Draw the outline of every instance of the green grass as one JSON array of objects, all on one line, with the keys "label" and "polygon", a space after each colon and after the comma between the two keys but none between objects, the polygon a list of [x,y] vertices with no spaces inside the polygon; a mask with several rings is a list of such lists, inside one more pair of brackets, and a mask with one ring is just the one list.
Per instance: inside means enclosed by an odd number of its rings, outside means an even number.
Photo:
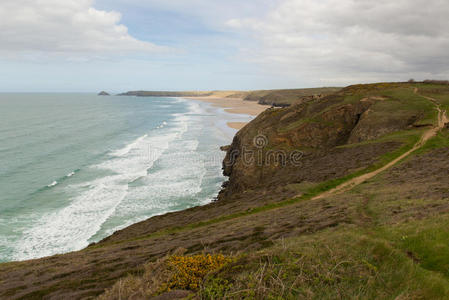
[{"label": "green grass", "polygon": [[[358,94],[350,95],[345,96],[344,101],[342,103],[344,104],[355,103],[368,96],[367,94],[362,94],[356,93]],[[331,107],[330,107],[325,110],[326,111],[333,108]]]},{"label": "green grass", "polygon": [[[343,226],[336,229],[326,230],[315,234],[277,241],[273,247],[244,255],[237,262],[210,276],[205,282],[201,296],[204,300],[222,297],[232,299],[248,298],[253,299],[446,299],[449,292],[449,282],[441,274],[429,270],[416,263],[401,249],[397,248],[385,239],[376,237],[362,230],[358,230],[350,226]],[[216,282],[226,282],[226,289],[218,290]]]},{"label": "green grass", "polygon": [[449,147],[449,130],[442,130],[444,131],[439,131],[436,136],[428,140],[425,145],[421,148],[414,152],[414,155],[416,155],[431,151],[432,150],[438,149],[440,148]]},{"label": "green grass", "polygon": [[[295,198],[254,208],[241,212],[223,216],[205,221],[198,222],[179,227],[172,227],[157,232],[127,240],[111,243],[118,244],[157,237],[206,226],[238,218],[247,216],[291,205],[300,201],[308,200],[324,192],[328,191],[349,180],[364,174],[377,170],[398,157],[412,148],[414,144],[418,141],[423,130],[414,130],[412,131],[405,131],[397,132],[383,137],[378,141],[390,141],[397,140],[403,143],[401,147],[391,152],[385,154],[381,156],[378,162],[368,167],[343,177],[327,181],[316,185],[306,190],[302,196]],[[434,105],[424,98],[413,93],[413,87],[403,85],[398,88],[387,90],[382,90],[381,95],[393,100],[387,102],[391,103],[397,100],[400,105],[408,110],[418,110],[424,112],[426,117],[422,122],[427,122],[434,123],[436,116],[434,112]],[[432,140],[429,147],[434,144],[439,144],[443,143],[444,137],[439,139]],[[95,245],[88,249],[94,249],[112,244],[106,243],[105,244]],[[354,101],[362,95],[350,95],[348,99]],[[391,109],[395,108],[389,104],[388,108]],[[427,118],[435,118],[428,121]]]},{"label": "green grass", "polygon": [[420,221],[416,221],[399,225],[394,227],[386,226],[379,230],[379,234],[389,238],[396,247],[409,255],[422,267],[430,271],[438,272],[449,279],[449,218],[446,214],[442,216],[437,216]]},{"label": "green grass", "polygon": [[410,150],[419,138],[417,135],[409,135],[409,143],[404,144],[403,146],[391,152],[384,154],[379,158],[378,162],[366,168],[343,177],[320,183],[306,190],[302,196],[254,208],[241,212],[223,216],[205,221],[198,222],[179,227],[173,227],[146,235],[127,240],[109,243],[94,245],[87,249],[92,249],[92,250],[114,244],[118,244],[158,237],[198,228],[218,223],[267,211],[291,205],[299,202],[308,200],[324,192],[328,191],[349,180],[364,174],[377,170],[409,150]]},{"label": "green grass", "polygon": [[[408,219],[406,215],[396,221],[389,212],[393,206],[416,208],[429,204],[426,199],[401,198],[400,191],[394,191],[394,197],[385,197],[395,186],[382,185],[384,178],[382,174],[369,181],[375,184],[360,185],[346,194],[348,206],[364,217],[351,224],[346,224],[309,234],[303,234],[297,237],[272,241],[261,251],[247,251],[239,256],[237,260],[219,271],[208,275],[198,295],[202,299],[398,299],[448,299],[449,291],[449,215],[429,216],[425,220]],[[228,215],[179,227],[173,227],[120,243],[151,238],[198,228],[288,206],[302,201],[306,201],[351,179],[379,169],[411,149],[419,140],[425,129],[413,129],[389,134],[376,140],[343,146],[341,148],[393,141],[401,143],[399,148],[381,156],[375,164],[346,176],[317,184],[290,185],[285,188],[304,191],[302,196]],[[388,98],[375,104],[377,112],[401,114],[420,113],[422,117],[419,124],[435,124],[436,116],[434,105],[423,97],[412,92],[415,85],[401,84],[387,90],[379,90],[380,84],[363,88],[358,86],[352,87],[358,94],[348,96],[347,101],[354,101],[363,94],[381,95]],[[420,149],[410,155],[417,155],[435,149],[449,146],[449,130],[440,132]],[[306,121],[317,121],[312,118],[296,122],[295,126]],[[444,204],[444,200],[435,200],[433,204]],[[255,235],[265,229],[255,227]],[[109,243],[95,247],[105,247]]]},{"label": "green grass", "polygon": [[420,138],[424,131],[424,129],[416,129],[414,130],[408,130],[396,131],[392,133],[384,135],[377,139],[373,140],[367,140],[362,142],[342,145],[335,148],[349,148],[366,145],[390,142],[398,142],[404,144],[415,144]]},{"label": "green grass", "polygon": [[428,100],[424,98],[420,95],[413,92],[413,88],[400,88],[402,89],[389,90],[382,92],[382,96],[386,96],[396,101],[396,107],[390,107],[395,114],[397,110],[401,110],[417,112],[422,112],[423,116],[420,121],[416,125],[425,124],[432,124],[436,125],[437,116],[437,112],[433,103]]},{"label": "green grass", "polygon": [[[310,116],[291,123],[279,132],[287,132],[307,123],[322,123],[320,116],[327,111],[334,109],[337,106],[344,104],[353,104],[364,98],[374,96],[380,96],[385,98],[385,100],[377,100],[372,107],[373,112],[378,116],[378,122],[382,122],[391,119],[416,115],[420,114],[421,119],[415,123],[418,125],[435,124],[437,113],[434,106],[431,102],[420,95],[414,93],[414,85],[391,85],[391,87],[383,90],[375,89],[362,90],[344,94],[342,102],[326,107],[325,109]],[[323,124],[331,127],[334,124]],[[448,97],[448,105],[449,103],[449,94]]]},{"label": "green grass", "polygon": [[309,123],[318,123],[320,122],[312,118],[302,118],[297,121],[291,123],[287,126],[284,128],[280,128],[279,133],[284,133],[299,127],[304,124]]},{"label": "green grass", "polygon": [[441,103],[443,109],[448,110],[449,110],[449,86],[447,85],[429,84],[418,84],[415,86],[419,88],[420,95],[421,94],[422,94],[426,96],[434,98]]},{"label": "green grass", "polygon": [[441,104],[442,109],[447,111],[448,113],[449,111],[449,92],[445,92],[444,94],[438,94],[431,91],[429,92],[425,92],[422,94],[433,98],[436,100]]},{"label": "green grass", "polygon": [[334,87],[324,87],[322,88],[294,89],[276,90],[264,90],[252,91],[248,92],[244,99],[251,101],[263,101],[267,103],[282,104],[288,104],[290,105],[295,103],[301,98],[307,96],[322,94],[331,94],[339,91],[342,88]]}]

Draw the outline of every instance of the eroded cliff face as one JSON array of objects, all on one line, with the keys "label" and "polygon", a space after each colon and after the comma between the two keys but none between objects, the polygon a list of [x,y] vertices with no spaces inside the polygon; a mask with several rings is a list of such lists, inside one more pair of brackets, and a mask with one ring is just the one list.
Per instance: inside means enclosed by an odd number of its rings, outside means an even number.
[{"label": "eroded cliff face", "polygon": [[[311,271],[316,271],[315,261],[323,262],[323,256],[331,259],[322,265],[330,267],[317,271],[327,275],[330,269],[335,270],[335,253],[343,255],[338,261],[355,261],[369,249],[378,249],[379,242],[393,244],[402,236],[406,235],[420,241],[423,233],[438,233],[446,230],[449,213],[448,196],[449,178],[447,174],[449,163],[448,130],[442,130],[432,144],[422,153],[415,153],[400,163],[358,186],[356,190],[303,201],[290,201],[312,186],[307,183],[322,183],[326,180],[340,177],[375,163],[381,155],[395,149],[404,143],[410,147],[422,136],[423,126],[436,121],[435,106],[427,98],[415,96],[415,84],[375,84],[350,87],[338,94],[285,109],[268,110],[239,132],[231,146],[223,148],[227,153],[224,169],[231,179],[220,200],[207,205],[154,217],[118,231],[106,239],[83,250],[30,261],[0,264],[0,299],[92,299],[114,286],[119,288],[117,296],[110,299],[126,298],[122,292],[128,290],[136,298],[141,285],[145,288],[158,273],[147,275],[148,263],[157,262],[182,247],[188,255],[201,253],[246,254],[229,268],[222,268],[218,277],[208,278],[214,292],[217,281],[229,278],[236,295],[243,290],[254,286],[234,285],[237,280],[248,281],[248,274],[265,273],[267,253],[274,256],[299,252],[301,260],[311,248],[314,256],[306,256]],[[416,249],[398,248],[404,274],[409,274],[411,264],[416,265]],[[449,87],[421,87],[420,93],[434,98],[437,93],[445,102],[449,91]],[[388,250],[384,259],[375,252],[373,256],[380,270],[390,270],[396,263]],[[338,270],[338,278],[360,278],[357,264],[355,269],[351,266]],[[368,226],[378,233],[387,225],[389,229],[388,235],[360,236],[360,229]],[[384,283],[385,273],[375,273],[370,280],[380,279],[381,283],[372,285],[372,295],[378,295],[377,287]],[[316,253],[315,249],[325,249],[330,240],[333,246],[332,255]],[[316,292],[329,282],[310,279]],[[299,155],[288,156],[284,166],[275,158],[284,153]],[[357,248],[348,257],[347,246],[362,245],[369,247]],[[434,250],[436,244],[445,244],[448,240],[444,237],[427,247]],[[285,266],[297,264],[281,262],[273,265],[283,272]],[[291,282],[284,286],[290,286],[297,281],[296,270],[292,270]],[[412,286],[418,288],[423,276],[415,276]],[[409,296],[408,276],[402,285]],[[360,296],[360,289],[358,285],[350,295]],[[248,151],[253,151],[253,161],[247,157]],[[346,281],[336,289],[348,287]],[[283,287],[278,297],[286,296]],[[159,297],[174,298],[170,293]],[[329,294],[315,294],[329,299]],[[422,289],[413,295],[423,296]],[[247,272],[260,263],[260,268]],[[304,245],[301,249],[288,245]],[[365,274],[372,274],[371,269],[367,268]],[[259,152],[263,164],[258,164]],[[390,288],[383,293],[389,296]]]},{"label": "eroded cliff face", "polygon": [[356,126],[352,130],[348,142],[350,144],[358,143],[366,141],[374,140],[384,135],[397,131],[405,129],[413,125],[423,117],[421,113],[417,111],[405,111],[401,113],[391,114],[393,113],[386,113],[379,107],[384,106],[383,101],[388,101],[388,98],[378,97],[372,97],[370,98],[365,98],[359,101],[376,102],[376,106],[366,110],[361,114],[360,119]]},{"label": "eroded cliff face", "polygon": [[282,185],[305,182],[318,182],[344,176],[351,172],[368,166],[376,162],[379,156],[400,146],[399,142],[369,142],[389,133],[408,128],[420,118],[419,113],[410,110],[402,114],[383,113],[381,101],[390,101],[383,97],[365,97],[361,95],[348,97],[348,92],[344,90],[336,94],[299,104],[288,108],[270,108],[237,133],[230,147],[227,148],[227,154],[223,164],[224,175],[230,176],[222,195],[273,185]]}]

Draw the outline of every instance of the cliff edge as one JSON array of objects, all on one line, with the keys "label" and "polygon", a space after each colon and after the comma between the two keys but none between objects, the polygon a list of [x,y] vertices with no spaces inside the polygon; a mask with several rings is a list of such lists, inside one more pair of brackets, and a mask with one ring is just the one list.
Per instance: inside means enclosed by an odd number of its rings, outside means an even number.
[{"label": "cliff edge", "polygon": [[440,82],[421,83],[385,83],[350,86],[327,96],[305,99],[287,108],[272,108],[263,113],[237,133],[231,145],[224,148],[227,152],[223,165],[224,172],[229,178],[217,201],[204,206],[154,217],[116,232],[109,237],[80,251],[29,261],[0,264],[0,298],[9,299],[182,299],[271,299],[447,299],[449,292],[449,237],[447,233],[449,222],[449,175],[449,135],[447,113],[449,109],[449,86]]}]

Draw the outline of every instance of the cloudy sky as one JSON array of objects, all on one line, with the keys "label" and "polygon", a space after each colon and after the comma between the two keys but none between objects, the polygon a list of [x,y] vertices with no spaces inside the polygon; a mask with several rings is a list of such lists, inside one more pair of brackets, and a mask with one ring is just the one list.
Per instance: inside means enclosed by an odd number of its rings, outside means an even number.
[{"label": "cloudy sky", "polygon": [[94,92],[100,90],[118,92],[137,89],[172,90],[245,89],[339,86],[361,82],[392,81],[432,78],[449,78],[449,2],[444,0],[250,0],[56,0],[0,0],[0,91]]}]

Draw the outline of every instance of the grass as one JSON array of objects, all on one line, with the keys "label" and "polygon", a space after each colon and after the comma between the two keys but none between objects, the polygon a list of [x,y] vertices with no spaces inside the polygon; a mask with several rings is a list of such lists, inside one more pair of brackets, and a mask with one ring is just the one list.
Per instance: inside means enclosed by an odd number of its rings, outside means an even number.
[{"label": "grass", "polygon": [[[372,210],[367,206],[358,208],[374,220],[365,228],[356,228],[350,224],[312,234],[275,242],[275,245],[258,252],[248,252],[219,271],[207,276],[204,282],[195,281],[194,289],[201,288],[197,295],[202,299],[239,298],[260,299],[440,299],[445,299],[449,291],[448,279],[449,273],[449,233],[447,220],[430,221],[417,229],[416,224],[384,227],[377,221],[380,210]],[[353,178],[376,170],[411,149],[420,138],[423,128],[392,133],[374,141],[369,141],[343,147],[352,147],[363,144],[394,141],[403,143],[401,147],[380,157],[377,163],[341,178],[327,181],[316,185],[312,184],[294,188],[307,189],[302,196],[201,222],[190,224],[186,226],[172,228],[137,238],[142,239],[194,229],[279,208],[310,199]],[[393,111],[405,114],[418,112],[422,113],[419,124],[434,124],[436,117],[434,106],[421,96],[415,95],[410,87],[386,91],[381,94],[389,100],[375,103],[378,113]],[[441,132],[421,149],[413,153],[414,155],[437,148],[449,146],[448,132]],[[354,101],[361,95],[352,95],[348,101]],[[305,121],[317,121],[312,119]]]},{"label": "grass", "polygon": [[248,92],[244,99],[250,101],[257,101],[268,104],[283,105],[289,105],[293,104],[299,100],[303,97],[316,95],[321,94],[331,94],[339,91],[342,88],[330,87],[324,87],[322,88],[294,89],[278,90],[266,90],[252,91]]},{"label": "grass", "polygon": [[[195,291],[199,289],[197,297],[201,299],[389,299],[446,299],[449,292],[448,272],[449,268],[449,220],[447,216],[437,219],[396,226],[358,228],[352,225],[346,225],[312,234],[275,241],[274,245],[259,251],[250,251],[239,255],[232,259],[223,256],[215,263],[208,263],[214,256],[204,254],[193,256],[173,255],[145,266],[145,273],[141,276],[131,276],[120,280],[99,299],[120,299],[116,297],[120,292],[121,299],[127,299],[130,294],[136,295],[136,291],[142,291],[142,287],[151,287],[145,291],[145,295],[156,295],[168,290],[167,286]],[[182,274],[179,280],[174,274]]]},{"label": "grass", "polygon": [[221,254],[200,254],[191,256],[181,255],[186,249],[178,249],[175,254],[167,256],[155,262],[147,263],[143,268],[143,274],[139,275],[130,275],[120,280],[105,292],[105,293],[98,297],[99,300],[132,299],[147,299],[168,292],[176,290],[182,290],[196,292],[202,285],[204,278],[211,273],[216,272],[233,261],[233,257],[228,257]]},{"label": "grass", "polygon": [[180,232],[190,230],[223,222],[234,219],[256,214],[283,207],[294,204],[299,202],[308,200],[322,193],[330,190],[347,181],[363,174],[371,172],[385,165],[389,162],[395,159],[412,148],[413,146],[419,139],[419,135],[402,135],[398,134],[398,136],[407,137],[408,143],[406,143],[401,147],[391,152],[385,154],[381,156],[376,164],[343,177],[331,180],[312,186],[305,191],[302,196],[275,203],[269,204],[233,214],[223,216],[205,221],[198,222],[179,227],[173,227],[142,236],[127,240],[109,243],[95,245],[88,248],[92,250],[114,244],[119,244],[163,236]]},{"label": "grass", "polygon": [[297,121],[290,123],[287,127],[279,129],[279,133],[284,133],[294,129],[304,124],[311,123],[321,123],[317,120],[312,118],[302,118]]},{"label": "grass", "polygon": [[391,107],[386,107],[384,111],[391,110],[395,115],[400,110],[412,112],[422,112],[423,114],[420,120],[416,125],[425,124],[432,124],[436,125],[438,112],[437,112],[434,105],[428,100],[424,98],[419,94],[415,94],[413,90],[415,88],[412,86],[410,87],[391,90],[387,90],[381,93],[383,97],[384,96],[394,99],[396,105]]},{"label": "grass", "polygon": [[[200,294],[202,299],[239,299],[243,298],[254,299],[445,299],[449,291],[448,281],[438,273],[426,269],[417,264],[403,251],[394,247],[388,240],[375,237],[363,231],[347,226],[318,233],[279,241],[272,247],[242,256],[239,260],[207,278]],[[225,282],[228,287],[224,290],[215,290],[216,282]]]},{"label": "grass", "polygon": [[449,86],[445,85],[446,86],[430,85],[425,85],[421,87],[420,86],[420,91],[423,95],[434,98],[435,99],[440,102],[443,109],[444,110],[449,111]]},{"label": "grass", "polygon": [[449,217],[446,215],[420,221],[416,221],[411,224],[404,224],[392,228],[386,227],[381,231],[383,235],[391,238],[394,242],[395,246],[411,256],[423,268],[427,270],[437,272],[449,279]]},{"label": "grass", "polygon": [[335,148],[349,148],[366,145],[373,144],[391,142],[398,142],[404,144],[415,144],[419,140],[421,136],[425,129],[416,129],[414,130],[407,130],[397,131],[383,136],[377,139],[373,140],[367,140],[362,142],[342,145]]},{"label": "grass", "polygon": [[[196,296],[203,299],[241,299],[440,299],[445,299],[449,293],[449,219],[446,214],[418,221],[413,219],[407,223],[408,216],[413,216],[413,210],[406,211],[399,221],[390,212],[392,208],[399,205],[403,208],[420,208],[428,204],[425,200],[402,197],[400,190],[394,190],[388,199],[385,195],[398,187],[394,185],[382,185],[385,178],[377,176],[367,183],[330,200],[331,204],[340,207],[349,221],[340,223],[335,227],[306,233],[292,238],[275,240],[276,234],[264,236],[264,230],[270,231],[269,226],[253,226],[253,234],[235,239],[247,239],[250,243],[264,241],[263,250],[241,253],[232,258],[214,254],[184,255],[186,250],[138,267],[139,272],[117,274],[119,281],[99,299],[125,299],[135,297],[139,292],[143,299],[178,288],[197,292]],[[174,234],[231,220],[245,224],[244,217],[270,211],[308,200],[353,178],[376,170],[410,150],[419,139],[424,129],[411,129],[386,135],[374,141],[368,141],[342,147],[352,147],[364,144],[394,141],[401,143],[400,147],[380,157],[375,164],[340,178],[320,183],[293,184],[285,188],[305,191],[301,196],[235,213],[180,227],[173,227],[123,241],[100,244],[90,247],[86,251],[102,247]],[[412,92],[415,85],[401,84],[377,84],[365,86],[353,86],[343,91],[348,103],[369,95],[382,95],[387,99],[376,102],[375,109],[381,115],[393,111],[400,116],[421,113],[421,124],[432,124],[436,115],[431,102]],[[435,149],[449,146],[449,131],[442,131],[422,148],[412,154],[415,155]],[[62,286],[56,286],[26,295],[41,298]],[[74,287],[82,285],[82,281],[66,281],[60,284]],[[116,271],[116,265],[104,270],[97,277]],[[444,204],[444,199],[431,202],[436,206]],[[308,202],[304,207],[311,208],[316,202]],[[425,91],[430,94],[434,91],[428,85]],[[291,227],[286,227],[282,234],[289,232]],[[315,215],[311,216],[309,221],[313,223]],[[96,282],[91,278],[87,282]],[[285,212],[291,208],[275,213]],[[318,121],[312,118],[307,121]]]},{"label": "grass", "polygon": [[[331,110],[336,106],[344,104],[354,104],[364,98],[379,96],[386,100],[377,100],[370,111],[376,115],[377,123],[381,125],[391,120],[412,117],[418,113],[420,118],[414,125],[420,125],[435,124],[437,115],[434,105],[428,100],[418,94],[414,93],[415,85],[405,84],[377,84],[366,86],[356,86],[344,89],[339,97],[343,98],[342,102],[332,105],[327,106],[324,110],[318,112],[311,116],[303,118],[290,124],[286,127],[282,128],[281,132],[287,132],[307,123],[318,123],[329,126],[334,124],[324,124],[320,116],[327,111]],[[447,99],[449,106],[449,93]]]},{"label": "grass", "polygon": [[[383,225],[375,220],[382,211],[388,208],[373,198],[370,205],[364,204],[360,208],[373,218],[373,221],[363,226],[343,225],[315,233],[287,239],[275,240],[274,245],[259,251],[250,251],[238,256],[236,260],[217,271],[208,274],[200,285],[197,297],[204,299],[390,299],[446,299],[449,292],[449,218],[445,215],[420,221],[405,223]],[[312,195],[336,186],[340,180],[309,188],[309,195],[289,201],[305,200]],[[446,131],[426,144],[427,150],[447,145]],[[383,157],[382,162],[389,161],[408,148],[405,146]],[[364,188],[360,187],[351,193],[360,193]],[[268,205],[265,209],[278,207],[278,205]],[[399,198],[395,202],[404,204],[403,199]],[[381,209],[371,210],[371,204]],[[410,142],[417,140],[415,136]]]},{"label": "grass", "polygon": [[[433,274],[445,279],[449,280],[449,215],[443,211],[448,199],[440,199],[414,198],[409,192],[407,198],[397,186],[385,188],[383,178],[377,178],[370,189],[360,186],[352,192],[359,193],[370,199],[369,203],[364,203],[363,208],[371,217],[373,226],[369,230],[371,236],[388,241],[390,245],[402,253],[406,254],[411,261],[429,274]],[[449,147],[449,131],[440,131],[437,136],[428,141],[425,146],[412,154],[419,155],[436,149]],[[391,221],[391,209],[397,209],[402,212],[402,218]],[[430,207],[441,207],[443,208],[426,214],[425,209]],[[447,298],[447,296],[419,297],[425,299]],[[421,215],[422,220],[417,220],[416,215]],[[447,291],[441,290],[443,296]]]},{"label": "grass", "polygon": [[414,155],[422,154],[426,152],[428,152],[432,150],[441,148],[445,147],[449,147],[449,131],[447,130],[442,130],[444,131],[439,131],[436,136],[429,139],[423,147],[414,152]]}]

